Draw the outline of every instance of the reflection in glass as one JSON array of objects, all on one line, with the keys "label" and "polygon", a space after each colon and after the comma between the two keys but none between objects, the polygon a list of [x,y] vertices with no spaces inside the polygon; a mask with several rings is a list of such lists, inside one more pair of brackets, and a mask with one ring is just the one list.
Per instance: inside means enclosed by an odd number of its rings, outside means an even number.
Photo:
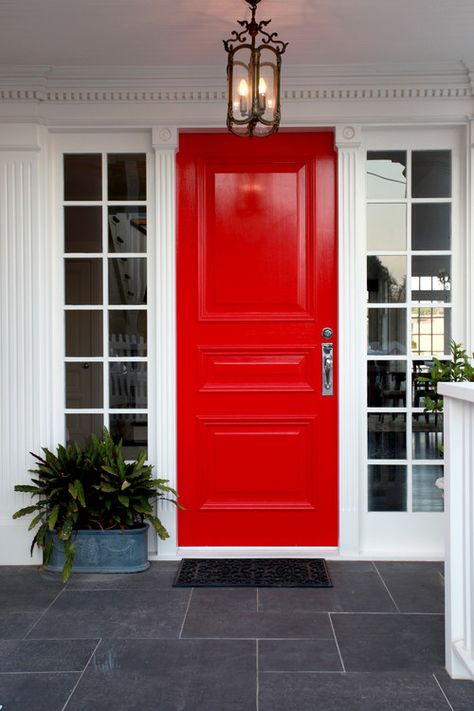
[{"label": "reflection in glass", "polygon": [[440,448],[443,442],[443,417],[441,413],[417,413],[412,415],[412,450],[414,459],[439,459],[443,457]]},{"label": "reflection in glass", "polygon": [[367,247],[369,251],[384,250],[405,250],[407,246],[406,204],[369,204],[367,207]]},{"label": "reflection in glass", "polygon": [[66,206],[64,209],[64,219],[65,249],[65,253],[93,253],[102,252],[102,211],[101,207],[91,206]]},{"label": "reflection in glass", "polygon": [[102,290],[102,259],[65,259],[65,303],[69,305],[94,305],[102,304],[103,297]]},{"label": "reflection in glass", "polygon": [[117,253],[124,252],[133,253],[146,252],[147,216],[145,207],[132,206],[122,207],[109,207],[108,212],[108,223],[109,227],[108,236],[108,245],[109,253]]},{"label": "reflection in glass", "polygon": [[368,413],[368,459],[405,459],[407,450],[406,443],[406,414],[396,413]]},{"label": "reflection in glass", "polygon": [[123,452],[125,459],[136,459],[141,451],[147,451],[148,437],[147,414],[137,414],[129,415],[128,414],[110,414],[110,433],[115,442],[122,440],[123,446]]},{"label": "reflection in glass", "polygon": [[431,399],[435,399],[436,391],[430,383],[423,380],[430,377],[431,370],[434,365],[434,360],[413,360],[412,385],[412,406],[418,408],[424,407],[424,401],[425,397],[430,397]]},{"label": "reflection in glass", "polygon": [[421,203],[412,205],[412,250],[450,250],[451,246],[451,205],[443,203]]},{"label": "reflection in glass", "polygon": [[412,257],[412,301],[421,303],[442,302],[449,302],[451,298],[451,257],[442,255],[431,255],[427,256],[416,256]]},{"label": "reflection in glass", "polygon": [[146,356],[147,352],[147,312],[144,310],[139,311],[129,310],[111,310],[109,313],[109,354],[112,356]]},{"label": "reflection in glass", "polygon": [[413,355],[440,355],[449,353],[449,344],[451,336],[451,310],[448,308],[436,307],[432,308],[426,307],[412,308],[411,313],[411,349]]},{"label": "reflection in glass", "polygon": [[412,197],[417,198],[434,198],[451,197],[451,152],[448,150],[426,150],[424,151],[413,151],[412,156]]},{"label": "reflection in glass", "polygon": [[369,465],[368,470],[368,511],[407,511],[407,467],[403,465]]},{"label": "reflection in glass", "polygon": [[407,365],[405,361],[382,360],[370,360],[368,363],[368,407],[406,407],[406,375]]},{"label": "reflection in glass", "polygon": [[92,363],[83,362],[79,363],[66,363],[66,408],[103,408],[103,367],[102,363]]},{"label": "reflection in glass", "polygon": [[414,512],[442,512],[444,508],[443,490],[436,486],[436,481],[443,476],[443,465],[415,465],[413,469],[412,481],[413,497],[412,507]]},{"label": "reflection in glass", "polygon": [[109,367],[109,384],[110,408],[116,409],[121,408],[147,408],[147,364],[143,362],[110,362]]},{"label": "reflection in glass", "polygon": [[405,309],[397,308],[370,308],[368,311],[368,354],[393,355],[402,355],[406,353],[406,313]]},{"label": "reflection in glass", "polygon": [[66,440],[67,444],[74,442],[83,447],[87,444],[92,434],[100,435],[103,430],[103,416],[100,414],[68,414],[65,419],[66,421]]},{"label": "reflection in glass", "polygon": [[101,311],[84,310],[78,311],[69,310],[65,312],[66,327],[66,356],[84,357],[101,356],[103,349],[103,319]]},{"label": "reflection in glass", "polygon": [[113,305],[126,304],[146,304],[147,300],[147,262],[146,258],[111,258],[108,260],[109,270],[109,303]]},{"label": "reflection in glass", "polygon": [[406,297],[406,258],[401,256],[369,256],[367,259],[367,285],[368,301],[371,303],[391,303],[395,302],[400,303],[404,302]]},{"label": "reflection in glass", "polygon": [[402,151],[369,151],[367,154],[367,194],[369,199],[374,198],[389,198],[406,197],[406,152]]},{"label": "reflection in glass", "polygon": [[98,200],[102,200],[102,158],[101,154],[64,154],[64,200],[69,201]]},{"label": "reflection in glass", "polygon": [[116,201],[146,200],[146,154],[134,154],[120,153],[118,154],[108,154],[107,158],[108,178],[108,199]]}]

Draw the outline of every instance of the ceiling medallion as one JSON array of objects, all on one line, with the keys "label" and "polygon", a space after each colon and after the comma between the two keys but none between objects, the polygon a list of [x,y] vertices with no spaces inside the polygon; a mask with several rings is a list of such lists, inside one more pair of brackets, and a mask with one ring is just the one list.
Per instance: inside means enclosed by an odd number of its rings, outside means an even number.
[{"label": "ceiling medallion", "polygon": [[251,21],[241,20],[237,22],[243,29],[233,31],[231,37],[223,42],[228,55],[227,73],[228,85],[228,101],[227,124],[229,131],[240,136],[267,136],[277,131],[280,123],[280,90],[281,56],[285,51],[288,44],[277,39],[278,32],[269,33],[265,29],[272,20],[257,21],[255,17],[257,6],[262,0],[245,0],[251,8]]}]

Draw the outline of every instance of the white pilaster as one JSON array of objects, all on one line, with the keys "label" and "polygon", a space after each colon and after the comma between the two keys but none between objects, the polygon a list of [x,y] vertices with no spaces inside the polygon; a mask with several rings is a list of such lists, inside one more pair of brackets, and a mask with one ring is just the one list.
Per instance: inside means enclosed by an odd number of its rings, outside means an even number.
[{"label": "white pilaster", "polygon": [[29,564],[32,533],[27,531],[28,523],[27,519],[12,520],[12,512],[31,503],[29,495],[14,494],[14,484],[29,482],[28,470],[34,463],[29,451],[38,452],[42,446],[50,444],[52,422],[51,407],[51,328],[50,287],[51,279],[45,223],[48,198],[48,175],[46,158],[48,141],[47,133],[39,125],[11,125],[2,134],[0,144],[0,439],[0,564]]},{"label": "white pilaster", "polygon": [[[155,188],[156,192],[155,205],[155,235],[156,243],[154,264],[157,302],[157,322],[155,326],[155,344],[157,395],[156,417],[157,437],[156,467],[158,476],[169,480],[169,485],[176,488],[176,293],[176,153],[178,146],[178,132],[176,127],[159,126],[152,129],[152,141],[155,152]],[[177,518],[175,506],[169,504],[164,504],[159,506],[159,515],[170,535],[169,539],[158,542],[158,558],[175,558],[177,547]]]},{"label": "white pilaster", "polygon": [[364,399],[363,395],[366,378],[364,358],[364,319],[363,286],[364,264],[363,233],[363,153],[361,147],[361,128],[353,125],[338,125],[336,129],[336,145],[338,152],[338,187],[339,203],[338,207],[339,301],[339,487],[340,526],[339,545],[341,556],[359,556],[360,531],[361,479],[363,480],[361,468],[362,455],[361,448],[365,436],[363,411]]}]

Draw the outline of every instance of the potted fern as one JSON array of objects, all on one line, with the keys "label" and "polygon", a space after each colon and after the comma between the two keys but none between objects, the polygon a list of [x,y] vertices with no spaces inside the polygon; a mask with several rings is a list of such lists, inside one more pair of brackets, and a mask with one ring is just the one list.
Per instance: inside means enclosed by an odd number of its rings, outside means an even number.
[{"label": "potted fern", "polygon": [[80,572],[139,572],[149,567],[147,552],[148,522],[162,539],[168,538],[168,533],[154,512],[154,504],[158,499],[170,501],[177,505],[177,492],[167,485],[167,480],[153,478],[151,465],[145,463],[146,454],[142,451],[135,461],[127,462],[122,455],[122,442],[116,443],[105,428],[101,437],[93,435],[84,449],[75,443],[66,446],[59,445],[55,453],[43,447],[43,457],[32,453],[38,463],[37,469],[32,470],[32,484],[15,485],[15,491],[31,494],[38,501],[14,513],[13,518],[34,514],[28,530],[37,529],[32,542],[31,552],[35,545],[43,549],[43,561],[46,569],[56,571],[62,570],[63,581],[67,580],[72,570]]}]

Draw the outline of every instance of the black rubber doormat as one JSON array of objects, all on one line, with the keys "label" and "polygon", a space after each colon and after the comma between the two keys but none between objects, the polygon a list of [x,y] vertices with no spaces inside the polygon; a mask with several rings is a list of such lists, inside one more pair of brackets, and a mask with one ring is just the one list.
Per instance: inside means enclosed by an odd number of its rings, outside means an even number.
[{"label": "black rubber doormat", "polygon": [[264,559],[182,559],[174,581],[174,587],[278,587],[301,588],[323,588],[333,587],[324,559],[293,559],[268,558]]}]

